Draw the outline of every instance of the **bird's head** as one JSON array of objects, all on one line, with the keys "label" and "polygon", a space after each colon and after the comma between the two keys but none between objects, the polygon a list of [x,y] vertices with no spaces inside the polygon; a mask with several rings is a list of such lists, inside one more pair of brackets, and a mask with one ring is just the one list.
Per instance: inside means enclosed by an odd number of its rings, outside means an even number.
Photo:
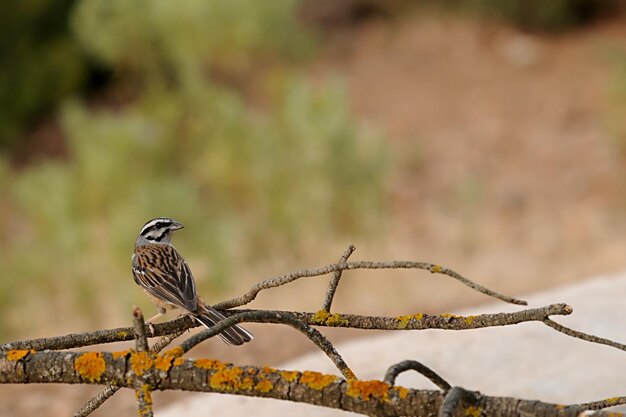
[{"label": "bird's head", "polygon": [[142,242],[149,243],[162,243],[169,244],[171,241],[171,234],[175,231],[182,229],[183,225],[170,218],[164,217],[159,217],[151,220],[146,223],[141,230],[137,240],[138,243]]}]

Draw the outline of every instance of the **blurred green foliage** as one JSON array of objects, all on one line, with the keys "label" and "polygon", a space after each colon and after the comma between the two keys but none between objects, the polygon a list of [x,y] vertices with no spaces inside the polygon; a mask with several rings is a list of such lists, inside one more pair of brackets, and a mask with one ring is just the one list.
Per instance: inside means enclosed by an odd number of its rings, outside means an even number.
[{"label": "blurred green foliage", "polygon": [[588,22],[602,14],[605,14],[617,5],[617,0],[552,0],[548,1],[540,0],[478,0],[473,4],[480,10],[488,14],[495,14],[502,17],[520,27],[525,29],[547,31],[557,31],[575,27]]},{"label": "blurred green foliage", "polygon": [[40,0],[25,0],[16,2],[10,1],[0,2],[0,148],[5,148],[13,144],[29,123],[46,113],[65,95],[82,88],[87,69],[87,64],[78,47],[68,30],[67,16],[75,0],[44,1]]},{"label": "blurred green foliage", "polygon": [[[4,270],[0,286],[13,285],[16,279],[27,297],[7,297],[8,291],[1,291],[0,311],[8,317],[0,331],[14,334],[26,320],[51,321],[50,313],[84,317],[88,325],[98,315],[108,324],[106,312],[125,311],[142,296],[130,278],[130,257],[136,235],[144,222],[155,216],[171,216],[187,226],[173,241],[193,267],[201,292],[222,288],[233,275],[255,262],[281,257],[286,249],[291,256],[318,251],[318,247],[342,234],[374,230],[382,204],[382,190],[387,150],[377,136],[357,128],[347,111],[343,88],[338,81],[314,86],[298,70],[297,62],[313,52],[313,38],[296,22],[294,0],[235,1],[81,0],[72,16],[72,27],[80,45],[101,64],[115,69],[118,83],[133,89],[133,98],[119,106],[91,106],[77,99],[66,101],[59,112],[69,154],[68,161],[46,161],[11,173],[0,163],[7,176],[0,177],[0,190],[8,197],[0,206],[3,215],[0,261]],[[19,313],[29,308],[30,318]],[[255,101],[250,91],[260,91]]]}]

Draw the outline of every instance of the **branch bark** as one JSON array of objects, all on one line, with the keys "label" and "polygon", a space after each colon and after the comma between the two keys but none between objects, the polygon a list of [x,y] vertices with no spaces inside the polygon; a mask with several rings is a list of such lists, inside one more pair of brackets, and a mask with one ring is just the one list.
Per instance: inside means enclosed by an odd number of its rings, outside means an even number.
[{"label": "branch bark", "polygon": [[[188,360],[177,357],[179,353],[175,347],[162,355],[131,351],[111,352],[71,352],[15,350],[0,353],[0,383],[33,383],[110,384],[122,387],[134,388],[136,377],[148,374],[154,376],[154,389],[225,393],[292,401],[345,410],[372,416],[395,416],[418,415],[425,417],[437,417],[446,395],[440,391],[416,390],[390,385],[381,381],[346,380],[336,376],[311,372],[289,371],[263,367],[245,366],[241,367],[209,359]],[[568,406],[504,397],[492,397],[464,390],[464,397],[450,416],[482,415],[510,417],[534,415],[568,417],[578,416],[584,409],[576,405]],[[600,417],[623,416],[619,413],[600,412],[593,415]],[[471,401],[464,400],[468,394]]]}]

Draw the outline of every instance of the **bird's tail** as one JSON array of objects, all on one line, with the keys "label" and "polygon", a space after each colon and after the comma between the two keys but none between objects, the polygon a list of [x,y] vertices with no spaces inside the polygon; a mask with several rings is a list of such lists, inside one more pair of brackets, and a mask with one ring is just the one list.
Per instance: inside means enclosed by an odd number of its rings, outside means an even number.
[{"label": "bird's tail", "polygon": [[[238,325],[234,325],[222,331],[222,332],[217,335],[225,342],[232,345],[241,345],[252,340],[254,335]],[[210,328],[220,321],[227,319],[224,315],[211,307],[204,304],[200,301],[198,310],[194,317],[197,321],[206,327]]]}]

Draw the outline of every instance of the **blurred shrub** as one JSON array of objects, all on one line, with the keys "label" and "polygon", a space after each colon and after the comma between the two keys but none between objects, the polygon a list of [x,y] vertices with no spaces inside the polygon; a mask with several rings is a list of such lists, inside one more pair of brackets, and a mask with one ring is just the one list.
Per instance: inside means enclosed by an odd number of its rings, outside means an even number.
[{"label": "blurred shrub", "polygon": [[72,37],[67,24],[68,16],[74,0],[43,1],[39,0],[24,0],[16,2],[8,1],[0,3],[0,148],[4,148],[14,143],[26,127],[36,118],[49,111],[61,98],[82,87],[86,71],[86,64],[75,41]]},{"label": "blurred shrub", "polygon": [[555,31],[574,27],[588,22],[602,14],[605,14],[617,5],[617,0],[552,0],[548,1],[540,0],[478,0],[475,4],[479,10],[489,14],[495,14],[503,17],[521,28],[533,30]]},{"label": "blurred shrub", "polygon": [[[67,137],[70,160],[31,166],[14,177],[9,190],[19,234],[6,241],[0,259],[8,276],[18,277],[32,297],[25,301],[12,298],[0,307],[8,314],[19,302],[23,308],[31,307],[39,322],[48,320],[49,310],[70,312],[83,311],[91,318],[102,312],[126,311],[141,295],[130,279],[129,264],[135,237],[146,219],[167,214],[188,226],[174,242],[191,263],[202,290],[219,288],[251,262],[281,257],[281,250],[294,255],[318,252],[320,246],[342,234],[372,230],[379,217],[386,150],[376,136],[357,129],[348,114],[343,90],[338,82],[312,87],[292,63],[311,52],[312,41],[294,19],[295,0],[234,1],[82,0],[72,20],[78,39],[90,54],[116,70],[119,82],[138,85],[135,99],[119,108],[95,109],[78,101],[67,102],[61,110],[61,121]],[[246,95],[253,90],[262,92],[255,107]],[[17,313],[8,323],[18,329],[24,318]],[[49,308],[43,310],[32,300],[46,299]],[[255,88],[242,88],[241,81],[254,80]]]}]

